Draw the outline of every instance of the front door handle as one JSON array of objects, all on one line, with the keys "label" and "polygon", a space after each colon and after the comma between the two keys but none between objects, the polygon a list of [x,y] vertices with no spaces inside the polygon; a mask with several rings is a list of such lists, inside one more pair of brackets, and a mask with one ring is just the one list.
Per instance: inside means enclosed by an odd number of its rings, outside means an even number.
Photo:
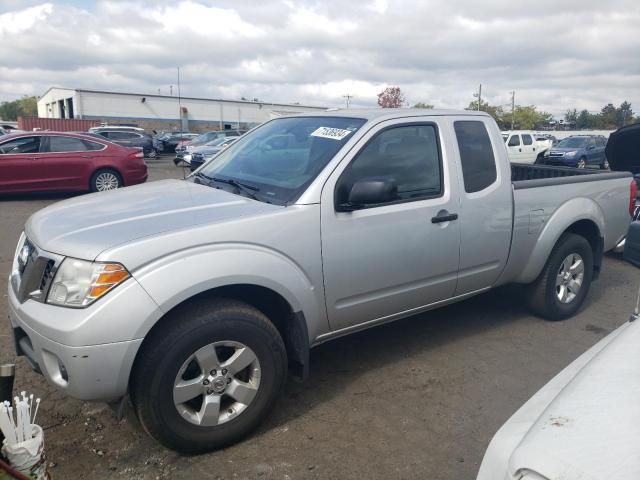
[{"label": "front door handle", "polygon": [[458,216],[458,214],[454,213],[449,213],[445,211],[441,212],[439,212],[439,214],[431,219],[431,222],[435,224],[457,220]]},{"label": "front door handle", "polygon": [[89,159],[95,157],[92,155],[81,155],[82,158],[87,158]]}]

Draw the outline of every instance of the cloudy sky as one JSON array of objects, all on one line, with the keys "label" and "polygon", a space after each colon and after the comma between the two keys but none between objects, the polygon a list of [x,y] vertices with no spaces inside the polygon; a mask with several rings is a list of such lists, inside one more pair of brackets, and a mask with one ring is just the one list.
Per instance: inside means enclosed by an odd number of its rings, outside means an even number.
[{"label": "cloudy sky", "polygon": [[0,100],[12,100],[24,94],[42,95],[49,86],[77,87],[145,93],[169,93],[169,84],[177,84],[176,66],[181,67],[182,95],[226,98],[255,97],[265,101],[298,102],[315,105],[342,106],[345,94],[353,95],[353,105],[374,106],[377,93],[390,84],[400,86],[410,103],[423,101],[447,108],[463,108],[482,82],[484,97],[494,104],[508,104],[511,90],[516,90],[516,103],[536,105],[557,115],[571,108],[597,110],[605,103],[627,100],[640,112],[640,1],[636,0],[440,0],[408,1],[378,0],[325,0],[321,2],[285,0],[179,0],[151,2],[110,0],[94,1],[73,0],[50,2],[23,0],[0,0]]}]

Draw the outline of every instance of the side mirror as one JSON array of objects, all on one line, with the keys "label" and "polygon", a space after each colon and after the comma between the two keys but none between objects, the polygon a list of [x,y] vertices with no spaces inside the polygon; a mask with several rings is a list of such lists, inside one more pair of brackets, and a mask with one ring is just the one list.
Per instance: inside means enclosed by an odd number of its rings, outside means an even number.
[{"label": "side mirror", "polygon": [[589,145],[587,148],[587,150],[592,150],[596,147],[593,145]]},{"label": "side mirror", "polygon": [[336,206],[336,211],[347,212],[352,211],[389,202],[397,199],[398,194],[396,181],[386,178],[379,179],[364,179],[356,182],[351,189],[346,203],[342,203]]}]

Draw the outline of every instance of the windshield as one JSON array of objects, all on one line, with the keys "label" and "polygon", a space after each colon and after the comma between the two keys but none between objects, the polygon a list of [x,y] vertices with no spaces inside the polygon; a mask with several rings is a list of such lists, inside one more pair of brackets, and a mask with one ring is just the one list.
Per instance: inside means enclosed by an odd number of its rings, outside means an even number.
[{"label": "windshield", "polygon": [[218,146],[228,141],[228,138],[226,137],[219,137],[206,143],[206,146]]},{"label": "windshield", "polygon": [[273,120],[255,129],[224,150],[212,161],[206,164],[189,177],[191,181],[208,184],[212,178],[242,182],[256,188],[255,199],[284,205],[294,200],[313,180],[316,176],[356,131],[365,123],[364,119],[337,117],[294,117]]},{"label": "windshield", "polygon": [[586,146],[589,138],[581,137],[571,137],[562,140],[555,146],[558,148],[582,148]]},{"label": "windshield", "polygon": [[194,145],[199,145],[204,144],[210,141],[215,138],[216,138],[217,134],[214,132],[208,132],[194,137],[190,144]]}]

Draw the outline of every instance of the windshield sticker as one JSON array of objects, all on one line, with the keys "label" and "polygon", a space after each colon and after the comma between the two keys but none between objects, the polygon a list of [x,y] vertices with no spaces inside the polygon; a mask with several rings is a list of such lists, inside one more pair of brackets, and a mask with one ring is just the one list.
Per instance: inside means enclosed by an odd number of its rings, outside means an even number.
[{"label": "windshield sticker", "polygon": [[331,139],[339,141],[343,139],[347,136],[352,133],[350,130],[341,129],[337,128],[325,127],[320,127],[312,132],[309,136]]}]

